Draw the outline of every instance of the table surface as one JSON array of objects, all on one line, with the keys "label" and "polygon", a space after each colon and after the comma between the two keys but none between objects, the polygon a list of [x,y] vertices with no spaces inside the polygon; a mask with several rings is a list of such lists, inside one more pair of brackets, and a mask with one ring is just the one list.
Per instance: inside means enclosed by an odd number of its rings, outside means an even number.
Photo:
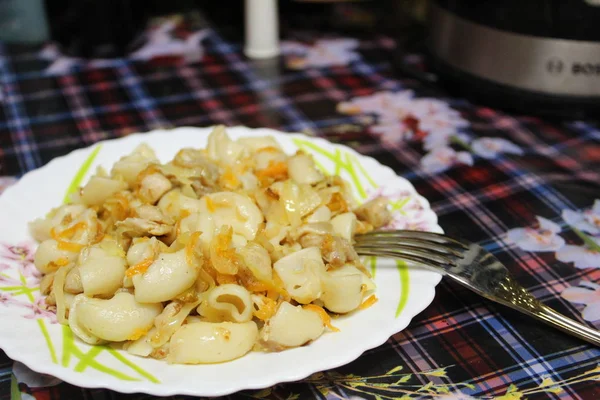
[{"label": "table surface", "polygon": [[[582,234],[600,243],[600,203],[592,210],[595,199],[600,199],[600,131],[593,121],[551,121],[479,106],[397,74],[392,68],[393,40],[381,37],[320,43],[308,35],[286,38],[284,49],[294,55],[266,61],[251,61],[243,56],[241,43],[229,40],[210,29],[201,43],[203,54],[191,62],[140,62],[124,59],[89,64],[45,56],[36,50],[0,46],[0,187],[10,186],[23,174],[73,150],[102,140],[150,130],[177,126],[242,125],[308,133],[347,145],[386,164],[408,180],[429,200],[445,231],[479,243],[496,255],[534,296],[565,315],[596,328],[600,327],[600,252],[583,248]],[[458,398],[593,398],[599,396],[599,349],[486,300],[445,279],[438,285],[434,302],[411,322],[408,328],[346,366],[294,383],[279,385],[264,391],[247,391],[228,397],[281,399],[324,398],[398,398],[402,396]],[[13,363],[0,350],[0,399],[5,399],[32,396],[38,399],[140,399],[152,396],[124,395],[106,390],[86,390],[64,383],[49,387],[30,387],[12,374]],[[541,216],[545,231],[535,231]]]}]

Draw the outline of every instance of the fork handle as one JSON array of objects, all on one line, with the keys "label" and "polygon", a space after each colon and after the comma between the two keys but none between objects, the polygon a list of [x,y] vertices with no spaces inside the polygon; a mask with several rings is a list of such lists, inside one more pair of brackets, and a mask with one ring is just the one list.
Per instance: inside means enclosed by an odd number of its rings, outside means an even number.
[{"label": "fork handle", "polygon": [[600,346],[600,331],[591,328],[564,316],[548,306],[541,304],[538,314],[532,315],[536,318],[567,333],[582,339],[597,346]]},{"label": "fork handle", "polygon": [[591,328],[581,323],[575,321],[563,315],[539,301],[529,292],[514,282],[511,278],[507,277],[504,285],[500,285],[493,295],[481,293],[488,299],[509,307],[530,316],[573,336],[577,337],[597,346],[600,346],[600,331]]}]

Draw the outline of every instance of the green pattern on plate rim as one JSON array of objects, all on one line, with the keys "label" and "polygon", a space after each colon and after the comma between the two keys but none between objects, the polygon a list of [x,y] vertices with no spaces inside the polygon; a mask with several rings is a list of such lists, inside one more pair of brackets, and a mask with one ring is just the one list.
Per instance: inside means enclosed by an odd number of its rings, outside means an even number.
[{"label": "green pattern on plate rim", "polygon": [[63,199],[63,203],[68,203],[72,194],[80,187],[83,180],[92,164],[99,152],[102,146],[98,145],[92,152],[84,162],[75,175],[68,188]]}]

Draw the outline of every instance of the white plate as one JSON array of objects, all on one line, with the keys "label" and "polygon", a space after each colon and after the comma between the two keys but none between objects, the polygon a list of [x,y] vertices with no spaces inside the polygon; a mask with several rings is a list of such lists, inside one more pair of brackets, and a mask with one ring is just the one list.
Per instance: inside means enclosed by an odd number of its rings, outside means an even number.
[{"label": "white plate", "polygon": [[[140,392],[163,396],[178,394],[205,396],[225,395],[244,389],[264,388],[278,383],[299,380],[313,373],[347,364],[367,350],[383,344],[389,337],[405,328],[413,317],[431,304],[441,275],[432,272],[399,266],[395,261],[379,259],[366,265],[374,268],[379,301],[372,307],[335,320],[333,324],[342,330],[337,333],[327,333],[310,345],[277,353],[252,353],[240,359],[223,364],[190,366],[170,365],[163,361],[136,357],[122,351],[100,346],[90,346],[73,338],[69,329],[53,322],[52,315],[40,314],[35,302],[39,300],[38,279],[33,276],[35,269],[30,261],[35,245],[27,230],[27,222],[43,215],[62,202],[66,191],[87,160],[93,159],[82,182],[100,165],[110,168],[112,164],[143,141],[153,146],[162,162],[169,161],[181,147],[204,147],[211,128],[186,128],[132,135],[100,143],[55,159],[43,167],[27,174],[0,197],[0,275],[0,346],[12,359],[20,361],[35,371],[52,375],[77,386],[109,388],[121,392]],[[274,135],[287,152],[293,152],[299,147],[313,154],[319,165],[330,173],[337,172],[350,182],[358,199],[362,200],[379,194],[388,195],[396,210],[394,222],[397,226],[442,232],[426,200],[415,192],[414,187],[387,167],[346,147],[298,134],[286,134],[267,129],[254,129],[235,127],[227,130],[230,137]]]}]

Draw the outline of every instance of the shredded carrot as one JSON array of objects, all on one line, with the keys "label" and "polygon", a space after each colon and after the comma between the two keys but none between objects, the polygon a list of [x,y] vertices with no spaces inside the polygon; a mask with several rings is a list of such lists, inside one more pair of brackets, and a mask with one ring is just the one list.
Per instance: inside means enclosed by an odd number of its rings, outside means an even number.
[{"label": "shredded carrot", "polygon": [[188,243],[186,244],[185,249],[186,262],[190,265],[194,265],[194,255],[195,249],[199,239],[201,232],[199,231],[195,231],[191,236]]},{"label": "shredded carrot", "polygon": [[339,329],[335,327],[331,324],[331,318],[329,314],[321,307],[314,304],[308,304],[303,306],[303,309],[309,310],[317,313],[323,322],[324,325],[332,331],[338,333]]},{"label": "shredded carrot", "polygon": [[60,257],[60,258],[53,262],[57,267],[61,267],[69,264],[69,260],[65,257]]},{"label": "shredded carrot", "polygon": [[224,274],[222,273],[217,272],[217,277],[216,279],[219,284],[219,285],[228,284],[237,284],[237,280],[235,276],[235,275]]},{"label": "shredded carrot", "polygon": [[115,204],[118,208],[116,218],[117,220],[121,220],[126,219],[128,215],[130,210],[129,201],[122,193],[116,193],[111,199],[107,200],[107,203],[111,203]]},{"label": "shredded carrot", "polygon": [[205,199],[208,210],[208,211],[212,213],[216,211],[216,206],[212,199],[208,196],[206,196]]},{"label": "shredded carrot", "polygon": [[221,176],[219,180],[220,185],[227,188],[232,189],[234,189],[238,187],[240,183],[239,179],[236,176],[233,172],[231,168],[227,168],[227,169]]},{"label": "shredded carrot", "polygon": [[149,328],[146,329],[138,328],[134,330],[134,332],[126,339],[132,341],[133,341],[137,340],[149,332]]},{"label": "shredded carrot", "polygon": [[117,203],[121,204],[124,209],[128,208],[129,204],[129,200],[128,199],[124,194],[119,192],[114,195],[114,198],[119,202]]},{"label": "shredded carrot", "polygon": [[[62,225],[66,225],[70,224],[73,220],[73,218],[71,214],[66,214],[63,218],[61,222]],[[49,218],[53,217],[53,214],[52,216],[50,212],[46,217]]]},{"label": "shredded carrot", "polygon": [[373,294],[362,303],[359,307],[359,309],[363,310],[368,308],[375,304],[378,300],[378,298]]},{"label": "shredded carrot", "polygon": [[179,237],[180,236],[181,226],[181,221],[183,220],[180,220],[176,222],[175,227],[175,237]]},{"label": "shredded carrot", "polygon": [[327,205],[327,207],[333,212],[338,212],[342,213],[348,211],[348,205],[346,201],[343,197],[341,193],[337,192],[336,192],[331,195],[330,201]]},{"label": "shredded carrot", "polygon": [[180,219],[183,219],[192,214],[191,213],[189,210],[185,209],[184,209],[180,211]]},{"label": "shredded carrot", "polygon": [[86,246],[80,244],[64,241],[57,241],[57,247],[58,249],[72,252],[78,252]]},{"label": "shredded carrot", "polygon": [[286,163],[282,161],[274,162],[276,161],[271,160],[268,165],[267,168],[257,171],[256,175],[259,179],[263,185],[271,178],[275,180],[282,180],[287,179],[288,175],[288,168]]},{"label": "shredded carrot", "polygon": [[269,290],[270,286],[266,284],[256,280],[251,280],[247,282],[243,282],[245,283],[245,287],[248,291],[253,292],[264,292],[268,290]]},{"label": "shredded carrot", "polygon": [[358,234],[366,233],[371,231],[374,229],[372,225],[370,223],[363,221],[358,220],[356,226],[356,228],[355,233]]},{"label": "shredded carrot", "polygon": [[62,257],[54,261],[49,262],[46,268],[54,271],[60,269],[60,268],[69,264],[69,260],[64,257]]},{"label": "shredded carrot", "polygon": [[66,238],[70,238],[80,229],[85,229],[88,225],[84,222],[78,222],[70,227],[58,233],[57,233],[53,227],[51,230],[51,235],[54,239],[58,241],[58,240]]},{"label": "shredded carrot", "polygon": [[321,243],[320,248],[322,254],[328,254],[332,252],[333,251],[333,247],[334,241],[333,236],[330,234],[325,234]]},{"label": "shredded carrot", "polygon": [[260,320],[265,321],[271,318],[275,313],[277,309],[277,302],[274,300],[264,296],[261,296],[261,300],[263,301],[263,304],[259,306],[259,309],[254,311],[253,315]]},{"label": "shredded carrot", "polygon": [[159,168],[154,164],[151,164],[139,173],[136,178],[136,183],[137,185],[141,185],[141,184],[146,177],[153,174],[161,172]]},{"label": "shredded carrot", "polygon": [[259,171],[260,174],[266,176],[283,179],[287,177],[288,172],[288,168],[286,163],[282,161],[276,162],[270,161],[267,168],[263,170]]},{"label": "shredded carrot", "polygon": [[98,243],[103,240],[103,239],[105,236],[104,232],[103,232],[101,227],[99,226],[95,237],[93,243]]},{"label": "shredded carrot", "polygon": [[[143,182],[150,176],[157,174],[163,176],[161,171],[156,165],[152,164],[146,168],[138,174],[135,181],[134,188],[135,193],[139,200],[145,203],[150,203],[150,197],[151,189],[145,188],[143,190]],[[132,209],[129,211],[133,211]]]},{"label": "shredded carrot", "polygon": [[220,229],[220,231],[211,241],[209,254],[211,263],[215,270],[223,274],[233,275],[238,273],[240,266],[240,261],[235,249],[231,245],[233,231],[231,226],[227,226]]},{"label": "shredded carrot", "polygon": [[269,292],[273,291],[277,293],[281,296],[284,301],[290,301],[291,297],[285,288],[285,286],[283,282],[277,273],[274,270],[273,277],[273,281],[274,285],[270,288],[268,294],[270,298],[271,294]]},{"label": "shredded carrot", "polygon": [[80,229],[85,229],[88,225],[84,222],[79,222],[68,228],[62,231],[57,233],[53,227],[50,232],[52,238],[57,241],[57,249],[73,252],[77,252],[81,250],[85,246],[80,244],[64,240],[66,237],[70,238]]},{"label": "shredded carrot", "polygon": [[155,257],[151,256],[134,265],[127,269],[125,273],[127,277],[133,277],[134,275],[141,274],[145,273],[152,264],[154,262],[154,258]]},{"label": "shredded carrot", "polygon": [[279,149],[273,146],[269,146],[265,147],[258,149],[257,153],[263,152],[274,153],[279,153],[280,151]]},{"label": "shredded carrot", "polygon": [[290,296],[287,292],[283,287],[279,287],[269,282],[263,282],[255,279],[253,280],[247,280],[246,282],[242,282],[245,288],[251,292],[256,293],[262,292],[266,292],[267,296],[268,297],[274,300],[278,299],[280,297],[283,299],[289,300]]}]

